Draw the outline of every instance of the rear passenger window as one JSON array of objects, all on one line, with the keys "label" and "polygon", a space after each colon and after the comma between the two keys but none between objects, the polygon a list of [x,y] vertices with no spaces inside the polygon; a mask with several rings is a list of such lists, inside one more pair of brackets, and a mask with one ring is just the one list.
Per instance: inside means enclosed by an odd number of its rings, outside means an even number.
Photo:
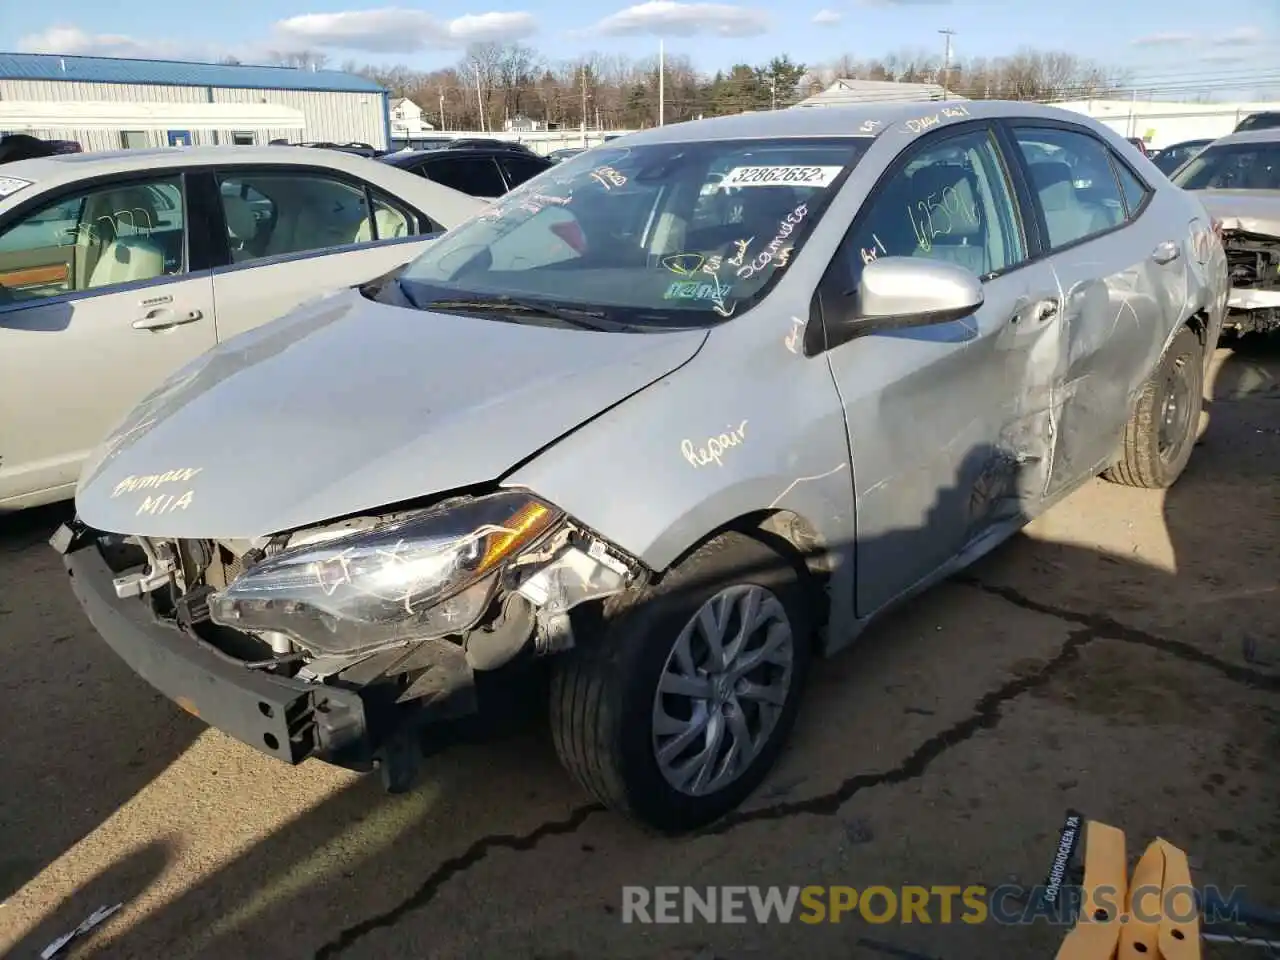
[{"label": "rear passenger window", "polygon": [[1027,162],[1033,190],[1038,196],[1045,218],[1051,250],[1055,250],[1108,230],[1124,222],[1127,210],[1107,147],[1089,134],[1056,128],[1021,128],[1014,129],[1014,135]]},{"label": "rear passenger window", "polygon": [[433,181],[475,197],[494,198],[501,196],[508,190],[494,159],[488,156],[455,156],[453,157],[432,159],[421,168],[424,175]]},{"label": "rear passenger window", "polygon": [[219,189],[232,261],[240,263],[262,258],[314,251],[369,241],[375,238],[364,189],[327,176],[307,173],[254,173],[219,177]]},{"label": "rear passenger window", "polygon": [[499,160],[512,190],[529,180],[546,170],[551,165],[547,162],[530,157],[512,156],[510,157],[503,157]]},{"label": "rear passenger window", "polygon": [[1141,208],[1147,197],[1149,190],[1126,165],[1113,155],[1112,159],[1117,177],[1119,181],[1127,210],[1128,219],[1132,219]]},{"label": "rear passenger window", "polygon": [[909,156],[906,165],[876,191],[861,215],[852,239],[850,267],[855,288],[864,265],[882,256],[906,256],[948,261],[960,265],[982,279],[1024,260],[1025,252],[1016,211],[996,145],[987,131],[981,130],[925,145]]}]

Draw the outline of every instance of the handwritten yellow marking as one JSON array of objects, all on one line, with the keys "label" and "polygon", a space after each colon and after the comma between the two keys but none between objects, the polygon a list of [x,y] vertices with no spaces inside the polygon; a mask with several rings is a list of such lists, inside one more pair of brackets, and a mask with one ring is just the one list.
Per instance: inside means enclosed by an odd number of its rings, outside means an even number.
[{"label": "handwritten yellow marking", "polygon": [[185,511],[193,501],[194,495],[194,490],[188,490],[180,496],[160,494],[153,497],[147,496],[137,510],[134,516],[139,516],[145,513],[152,516],[175,512],[180,509]]},{"label": "handwritten yellow marking", "polygon": [[704,265],[704,256],[694,253],[681,253],[664,257],[660,263],[668,270],[680,276],[693,276]]},{"label": "handwritten yellow marking", "polygon": [[115,498],[125,493],[141,490],[149,490],[170,483],[188,481],[201,472],[203,468],[179,468],[156,474],[136,476],[132,475],[117,483],[110,497]]},{"label": "handwritten yellow marking", "polygon": [[799,355],[800,338],[804,325],[804,321],[797,317],[791,317],[792,327],[784,340],[784,344],[790,353]]},{"label": "handwritten yellow marking", "polygon": [[740,445],[745,441],[745,427],[749,421],[743,420],[737,427],[713,437],[708,438],[705,444],[696,448],[692,440],[684,439],[681,444],[682,455],[695,469],[713,464],[722,467],[722,457],[728,450]]},{"label": "handwritten yellow marking", "polygon": [[590,173],[590,177],[595,180],[608,190],[614,187],[619,187],[627,183],[627,177],[610,166],[602,166],[597,168]]},{"label": "handwritten yellow marking", "polygon": [[704,273],[711,274],[715,274],[721,267],[723,260],[723,256],[718,255],[708,258],[702,269]]}]

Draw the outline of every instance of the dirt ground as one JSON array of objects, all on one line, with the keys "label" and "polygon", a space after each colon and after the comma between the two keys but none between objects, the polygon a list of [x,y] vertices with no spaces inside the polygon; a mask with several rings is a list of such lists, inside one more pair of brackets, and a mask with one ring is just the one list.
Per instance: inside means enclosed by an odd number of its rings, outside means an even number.
[{"label": "dirt ground", "polygon": [[1038,927],[900,924],[637,925],[620,922],[623,885],[1035,884],[1047,874],[1065,809],[1072,807],[1127,831],[1131,856],[1158,834],[1189,851],[1197,882],[1247,887],[1250,899],[1280,907],[1280,436],[1280,351],[1266,344],[1219,352],[1206,436],[1183,479],[1167,495],[1091,483],[961,578],[935,589],[876,627],[855,648],[815,670],[792,745],[773,775],[741,812],[697,837],[661,840],[590,804],[561,773],[541,725],[437,755],[412,793],[389,798],[377,783],[311,762],[291,770],[204,726],[147,688],[95,636],[70,595],[58,558],[43,541],[64,511],[45,510],[0,520],[0,954],[27,959],[103,905],[124,907],[71,952],[76,957],[454,958],[497,955],[563,960],[586,958],[914,957],[918,960],[1053,956],[1062,931]]}]

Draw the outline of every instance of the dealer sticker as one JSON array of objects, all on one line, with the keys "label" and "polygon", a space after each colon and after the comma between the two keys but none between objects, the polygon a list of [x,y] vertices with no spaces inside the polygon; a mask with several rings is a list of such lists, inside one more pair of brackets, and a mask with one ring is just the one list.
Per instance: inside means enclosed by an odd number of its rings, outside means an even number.
[{"label": "dealer sticker", "polygon": [[824,187],[830,185],[844,168],[840,166],[742,166],[730,170],[720,183],[720,187],[775,186],[791,186]]},{"label": "dealer sticker", "polygon": [[0,198],[5,198],[32,184],[32,181],[28,181],[23,179],[12,177],[0,177]]}]

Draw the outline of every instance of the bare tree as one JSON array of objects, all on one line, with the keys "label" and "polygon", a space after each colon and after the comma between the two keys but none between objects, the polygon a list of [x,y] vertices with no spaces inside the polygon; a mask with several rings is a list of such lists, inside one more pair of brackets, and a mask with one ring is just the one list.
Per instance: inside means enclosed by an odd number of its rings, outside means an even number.
[{"label": "bare tree", "polygon": [[501,47],[497,60],[497,72],[504,99],[504,107],[509,119],[521,115],[521,102],[523,97],[530,93],[535,83],[536,73],[540,65],[540,57],[533,48],[519,43],[511,43]]},{"label": "bare tree", "polygon": [[309,70],[316,70],[324,68],[329,62],[328,55],[319,51],[306,49],[287,51],[267,51],[266,62],[270,64]]},{"label": "bare tree", "polygon": [[485,42],[470,45],[458,67],[459,76],[466,78],[468,86],[475,91],[482,131],[493,129],[491,108],[495,92],[500,82],[504,45],[494,42]]}]

